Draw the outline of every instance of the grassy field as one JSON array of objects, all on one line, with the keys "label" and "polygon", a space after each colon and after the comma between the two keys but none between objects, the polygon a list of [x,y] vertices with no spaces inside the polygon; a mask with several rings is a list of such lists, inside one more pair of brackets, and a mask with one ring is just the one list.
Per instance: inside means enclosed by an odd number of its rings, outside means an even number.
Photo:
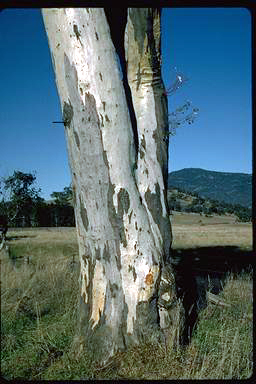
[{"label": "grassy field", "polygon": [[[231,306],[222,308],[211,303],[201,312],[189,346],[179,347],[175,351],[161,345],[142,345],[130,349],[125,353],[117,354],[108,365],[102,368],[93,363],[91,357],[86,354],[77,362],[72,346],[76,322],[76,309],[78,297],[78,249],[75,229],[32,229],[12,231],[8,232],[9,257],[5,251],[1,251],[1,375],[7,379],[43,379],[47,380],[90,379],[203,379],[246,379],[252,374],[252,311],[253,301],[251,272],[242,272],[238,275],[228,274],[223,290],[218,295]],[[177,215],[172,217],[174,238],[173,245],[174,249],[220,245],[230,245],[250,251],[252,244],[251,226],[247,224],[220,223],[218,218],[197,217],[193,215]]]},{"label": "grassy field", "polygon": [[198,214],[190,214],[175,212],[171,217],[173,236],[173,249],[181,249],[194,247],[217,246],[236,246],[244,250],[252,250],[252,223],[236,223],[236,219],[233,215],[205,217]]}]

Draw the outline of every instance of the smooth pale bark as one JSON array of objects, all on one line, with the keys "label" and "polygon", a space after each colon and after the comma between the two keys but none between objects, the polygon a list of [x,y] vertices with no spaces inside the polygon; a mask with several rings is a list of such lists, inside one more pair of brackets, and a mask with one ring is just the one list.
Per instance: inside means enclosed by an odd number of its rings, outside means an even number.
[{"label": "smooth pale bark", "polygon": [[182,324],[182,309],[176,299],[175,281],[172,269],[170,265],[170,247],[172,239],[172,235],[167,206],[168,156],[168,134],[169,130],[168,119],[168,109],[167,98],[164,91],[165,90],[161,75],[161,44],[160,9],[138,8],[129,8],[125,36],[125,50],[128,81],[130,86],[136,118],[139,142],[139,154],[137,162],[136,179],[138,187],[143,203],[146,208],[155,242],[162,255],[161,265],[162,267],[160,284],[158,290],[158,302],[161,328],[167,331],[167,335],[177,339]]},{"label": "smooth pale bark", "polygon": [[[159,286],[163,288],[161,300],[173,308],[176,304],[173,276],[170,269],[163,268],[168,257],[171,238],[170,225],[167,211],[163,176],[167,168],[167,144],[163,141],[162,134],[167,128],[167,107],[162,95],[163,86],[160,77],[155,81],[155,58],[151,45],[156,43],[158,60],[160,55],[159,45],[160,29],[159,12],[129,10],[125,36],[129,79],[137,122],[139,141],[138,155],[134,142],[134,134],[126,99],[118,57],[110,36],[110,30],[103,8],[76,9],[43,9],[43,16],[48,38],[64,120],[75,201],[75,210],[81,269],[80,276],[81,288],[79,346],[81,352],[85,348],[90,349],[98,360],[105,361],[118,350],[124,350],[129,344],[139,343],[141,339],[161,339],[159,323],[164,326],[174,324],[173,313],[165,309],[159,320],[158,302]],[[139,87],[135,83],[134,70],[138,62],[142,71]],[[135,55],[137,59],[133,68],[129,65]],[[143,31],[138,23],[138,17],[142,20]],[[156,70],[159,76],[160,66],[159,59]],[[168,270],[168,286],[164,281]],[[153,28],[153,35],[148,29]],[[161,279],[164,270],[165,277]]]}]

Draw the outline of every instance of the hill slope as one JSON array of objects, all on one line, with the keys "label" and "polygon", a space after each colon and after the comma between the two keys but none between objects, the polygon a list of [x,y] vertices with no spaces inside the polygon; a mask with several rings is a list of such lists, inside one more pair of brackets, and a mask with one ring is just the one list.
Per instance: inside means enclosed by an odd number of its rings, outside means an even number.
[{"label": "hill slope", "polygon": [[245,207],[252,208],[252,175],[243,173],[233,173],[210,171],[198,168],[186,168],[181,170],[169,173],[168,182],[169,188],[177,187],[186,191],[196,193],[202,197],[206,197],[231,204],[239,204]]}]

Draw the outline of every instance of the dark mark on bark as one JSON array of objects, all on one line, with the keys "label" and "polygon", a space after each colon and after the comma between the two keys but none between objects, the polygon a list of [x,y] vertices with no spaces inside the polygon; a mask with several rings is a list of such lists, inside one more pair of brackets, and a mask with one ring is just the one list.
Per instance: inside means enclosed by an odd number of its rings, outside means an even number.
[{"label": "dark mark on bark", "polygon": [[139,151],[140,155],[140,158],[143,159],[145,155],[145,153],[142,148],[141,146]]},{"label": "dark mark on bark", "polygon": [[95,32],[96,39],[99,40],[98,34],[99,33]]},{"label": "dark mark on bark", "polygon": [[110,262],[110,253],[108,243],[106,243],[105,245],[104,243],[103,258],[104,260],[108,262]]},{"label": "dark mark on bark", "polygon": [[100,249],[101,248],[95,248],[95,257],[97,260],[101,260]]},{"label": "dark mark on bark", "polygon": [[152,253],[152,259],[153,265],[158,265],[158,263],[156,259],[155,260],[155,256],[153,252]]},{"label": "dark mark on bark", "polygon": [[137,277],[136,270],[135,272],[135,267],[130,265],[129,265],[128,270],[128,272],[132,272],[133,273],[134,283],[136,281]]},{"label": "dark mark on bark", "polygon": [[86,266],[89,259],[89,256],[85,254],[84,255],[83,253],[82,258],[84,262]]},{"label": "dark mark on bark", "polygon": [[106,166],[109,168],[109,165],[107,157],[107,153],[104,149],[103,151],[103,160]]},{"label": "dark mark on bark", "polygon": [[103,110],[105,111],[106,102],[104,101],[102,102],[103,106]]},{"label": "dark mark on bark", "polygon": [[[142,138],[140,143],[140,147],[142,147],[139,149],[143,148],[144,151],[146,151],[146,143],[144,134],[143,133]],[[143,155],[144,157],[144,152]]]},{"label": "dark mark on bark", "polygon": [[117,284],[115,282],[114,284],[110,284],[110,287],[111,297],[114,298],[116,297],[118,290],[119,289]]},{"label": "dark mark on bark", "polygon": [[157,130],[155,130],[152,136],[154,138],[156,145],[156,149],[157,159],[161,167],[163,163],[162,151],[162,147],[161,149],[162,145],[161,140],[159,136],[159,134]]},{"label": "dark mark on bark", "polygon": [[146,150],[146,143],[144,133],[142,136],[141,145],[144,150]]},{"label": "dark mark on bark", "polygon": [[81,196],[79,197],[80,199],[80,213],[83,224],[86,231],[88,230],[89,222],[87,214],[87,211],[82,201]]},{"label": "dark mark on bark", "polygon": [[103,80],[103,78],[101,72],[99,72],[99,75],[102,82]]},{"label": "dark mark on bark", "polygon": [[129,207],[130,207],[130,203],[129,194],[127,190],[123,188],[121,188],[117,195],[118,209],[118,215],[117,219],[119,224],[118,225],[119,229],[119,233],[121,241],[125,248],[127,246],[127,242],[124,229],[123,217],[124,213],[128,213]]},{"label": "dark mark on bark", "polygon": [[155,193],[152,193],[149,189],[149,187],[145,193],[145,199],[148,207],[152,215],[155,222],[159,225],[160,224],[159,217],[162,216],[162,209],[160,197],[160,187],[158,183],[155,186]]},{"label": "dark mark on bark", "polygon": [[102,114],[100,114],[101,118],[101,126],[104,127],[103,118]]},{"label": "dark mark on bark", "polygon": [[118,212],[120,216],[123,216],[123,214],[125,211],[127,214],[130,206],[130,203],[129,194],[127,190],[123,188],[121,188],[118,193],[117,199],[118,201]]},{"label": "dark mark on bark", "polygon": [[110,121],[107,114],[105,116],[106,121],[109,123]]},{"label": "dark mark on bark", "polygon": [[67,103],[65,100],[63,107],[63,120],[65,121],[64,126],[70,128],[72,120],[74,119],[74,112],[73,105],[74,105],[76,116],[78,113],[77,106],[79,109],[82,102],[78,90],[78,79],[77,72],[75,66],[71,64],[68,57],[64,51],[64,60],[65,78],[70,97],[72,101],[72,104],[70,100],[69,99]]},{"label": "dark mark on bark", "polygon": [[108,196],[108,216],[114,233],[116,249],[116,256],[115,254],[117,266],[120,271],[121,267],[121,260],[120,245],[120,241],[119,239],[121,238],[119,230],[120,225],[119,224],[118,216],[116,212],[115,207],[113,203],[113,197],[115,189],[115,185],[110,182],[109,181]]},{"label": "dark mark on bark", "polygon": [[74,131],[74,135],[76,144],[78,148],[79,150],[80,148],[80,142],[79,137],[76,131]]},{"label": "dark mark on bark", "polygon": [[168,216],[169,215],[163,216],[163,213],[161,199],[160,188],[159,183],[155,184],[155,193],[153,193],[148,189],[145,193],[145,198],[148,208],[150,211],[154,221],[158,226],[161,233],[164,241],[165,253],[165,258],[170,256],[169,255],[169,251],[171,236],[170,224]]},{"label": "dark mark on bark", "polygon": [[120,242],[117,240],[115,241],[116,245],[116,250],[117,254],[115,255],[116,263],[118,270],[121,270],[122,267],[121,262],[121,257],[120,246]]},{"label": "dark mark on bark", "polygon": [[80,44],[83,45],[81,40],[80,37],[81,35],[78,29],[78,27],[75,23],[73,26],[73,30],[76,36],[77,40],[79,40]]},{"label": "dark mark on bark", "polygon": [[129,225],[131,222],[131,218],[133,211],[132,209],[128,217],[129,219]]},{"label": "dark mark on bark", "polygon": [[137,76],[137,80],[136,89],[138,91],[140,86],[141,80],[140,64],[140,63],[139,61]]},{"label": "dark mark on bark", "polygon": [[73,118],[74,113],[73,112],[73,108],[70,101],[69,100],[69,104],[66,102],[64,102],[63,111],[63,118],[65,127],[71,128],[70,127],[70,125]]}]

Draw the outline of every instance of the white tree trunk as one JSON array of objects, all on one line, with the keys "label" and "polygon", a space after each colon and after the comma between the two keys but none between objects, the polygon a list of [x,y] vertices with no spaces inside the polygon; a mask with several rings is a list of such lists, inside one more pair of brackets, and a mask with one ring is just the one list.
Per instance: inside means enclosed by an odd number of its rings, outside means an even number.
[{"label": "white tree trunk", "polygon": [[[162,302],[175,303],[174,283],[172,273],[168,268],[171,285],[166,285],[161,277],[165,262],[168,258],[171,239],[170,223],[166,205],[165,183],[167,174],[167,144],[164,138],[167,127],[167,106],[160,74],[160,16],[158,11],[138,9],[129,10],[125,35],[125,48],[127,64],[127,71],[137,123],[137,132],[139,140],[139,149],[134,143],[134,128],[131,122],[119,59],[110,36],[110,29],[104,10],[99,8],[76,9],[43,9],[43,16],[49,42],[63,114],[75,200],[75,210],[81,269],[80,348],[90,348],[97,358],[104,361],[118,350],[123,350],[131,343],[138,343],[142,337],[153,338],[160,336],[158,307],[159,285]],[[160,323],[166,325],[165,319],[170,317],[166,309],[162,309],[164,316],[160,315]]]}]

